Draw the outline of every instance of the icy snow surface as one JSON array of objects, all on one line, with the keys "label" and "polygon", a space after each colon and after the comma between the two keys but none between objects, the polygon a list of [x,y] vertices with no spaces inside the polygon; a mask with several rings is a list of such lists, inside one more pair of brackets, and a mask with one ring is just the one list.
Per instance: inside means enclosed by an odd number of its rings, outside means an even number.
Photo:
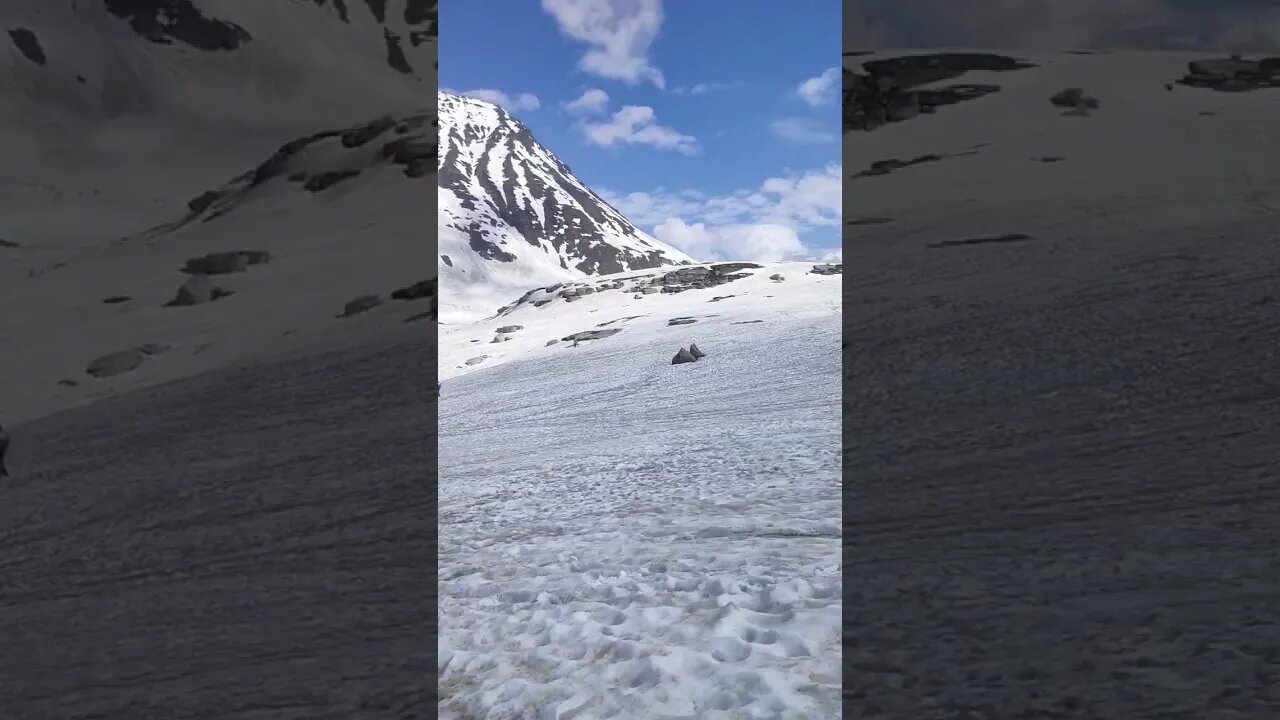
[{"label": "icy snow surface", "polygon": [[[636,297],[622,289],[601,292],[571,303],[521,306],[504,317],[442,329],[440,432],[440,717],[453,718],[835,718],[840,703],[840,277],[805,274],[812,264],[772,265],[717,288]],[[545,343],[606,323],[623,331],[597,341]],[[694,364],[670,365],[675,351],[693,341],[708,355]],[[522,324],[506,342],[492,343],[497,327]],[[476,367],[463,365],[466,357],[491,355]],[[694,317],[693,324],[668,326],[675,317]]]}]

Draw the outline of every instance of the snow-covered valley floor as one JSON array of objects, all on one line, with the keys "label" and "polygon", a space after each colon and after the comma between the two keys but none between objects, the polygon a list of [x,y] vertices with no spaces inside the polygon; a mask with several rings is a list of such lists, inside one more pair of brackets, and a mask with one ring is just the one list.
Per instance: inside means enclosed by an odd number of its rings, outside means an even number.
[{"label": "snow-covered valley floor", "polygon": [[[840,276],[804,275],[807,265],[772,266],[720,287],[637,298],[618,291],[540,307],[524,306],[499,319],[441,329],[441,376],[460,373],[461,357],[501,346],[480,368],[445,381],[440,404],[440,713],[442,718],[833,718],[839,716],[841,595],[840,522]],[[571,344],[545,341],[604,323],[624,329],[611,337]],[[693,341],[708,355],[694,364],[670,365],[676,349]],[[510,342],[482,346],[499,326],[522,324]],[[695,317],[693,324],[667,325],[676,317]],[[788,278],[779,284],[766,277],[777,270]]]}]

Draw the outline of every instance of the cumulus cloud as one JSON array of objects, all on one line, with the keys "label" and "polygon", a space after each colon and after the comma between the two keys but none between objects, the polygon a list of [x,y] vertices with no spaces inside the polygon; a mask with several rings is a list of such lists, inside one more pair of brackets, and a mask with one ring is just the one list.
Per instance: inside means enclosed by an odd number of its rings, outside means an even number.
[{"label": "cumulus cloud", "polygon": [[664,74],[650,63],[649,53],[663,22],[662,0],[542,0],[543,10],[552,16],[563,34],[586,44],[589,48],[579,62],[579,69],[589,74],[634,85],[649,81],[660,88],[665,88]]},{"label": "cumulus cloud", "polygon": [[837,89],[841,80],[841,70],[837,67],[833,67],[826,70],[818,76],[804,80],[796,89],[796,94],[807,103],[814,106],[818,106],[832,102],[837,96]]},{"label": "cumulus cloud", "polygon": [[745,84],[740,82],[711,82],[709,83],[699,83],[689,86],[678,86],[671,89],[671,93],[677,95],[704,95],[740,87]]},{"label": "cumulus cloud", "polygon": [[589,144],[607,148],[622,145],[642,145],[664,150],[674,150],[686,155],[695,155],[700,151],[696,138],[686,135],[658,123],[656,115],[651,107],[627,105],[616,112],[606,121],[582,124],[581,128]]},{"label": "cumulus cloud", "polygon": [[606,110],[609,100],[608,94],[600,89],[592,88],[585,91],[579,98],[566,104],[566,109],[573,113],[584,114],[597,114],[602,113]]},{"label": "cumulus cloud", "polygon": [[468,97],[492,103],[500,106],[509,111],[537,110],[541,107],[540,100],[534,95],[530,93],[523,93],[513,96],[498,90],[490,89],[478,89],[462,91],[457,91],[449,89],[441,89],[446,93]]},{"label": "cumulus cloud", "polygon": [[829,130],[813,120],[807,118],[793,117],[778,119],[771,123],[771,128],[776,135],[790,142],[804,144],[817,144],[834,142],[839,138],[834,129]]},{"label": "cumulus cloud", "polygon": [[756,187],[721,195],[712,195],[692,190],[669,192],[665,190],[619,194],[604,190],[601,196],[641,228],[651,228],[654,236],[703,260],[730,259],[765,261],[817,258],[817,254],[802,243],[800,235],[811,230],[840,227],[842,205],[840,166],[835,165],[793,176],[769,178]]},{"label": "cumulus cloud", "polygon": [[654,237],[681,250],[694,257],[705,261],[724,260],[740,260],[756,262],[776,262],[805,256],[807,252],[794,229],[783,225],[767,224],[739,225],[709,227],[702,223],[688,224],[680,218],[671,218],[654,227]]}]

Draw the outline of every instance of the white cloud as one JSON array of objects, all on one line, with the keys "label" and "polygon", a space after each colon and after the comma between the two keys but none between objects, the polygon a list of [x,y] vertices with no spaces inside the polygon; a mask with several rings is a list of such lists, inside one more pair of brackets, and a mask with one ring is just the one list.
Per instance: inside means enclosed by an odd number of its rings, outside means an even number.
[{"label": "white cloud", "polygon": [[703,95],[735,88],[744,85],[744,83],[738,82],[712,82],[708,83],[699,83],[689,86],[678,86],[671,89],[672,94],[681,95]]},{"label": "white cloud", "polygon": [[644,82],[651,82],[659,88],[665,88],[664,74],[651,64],[649,57],[650,48],[663,24],[662,0],[542,0],[542,9],[554,18],[563,34],[590,46],[577,67],[586,73],[635,85]]},{"label": "white cloud", "polygon": [[789,117],[780,119],[771,123],[771,128],[776,135],[790,142],[805,144],[812,144],[834,142],[839,138],[834,130],[828,130],[813,120],[796,117]]},{"label": "white cloud", "polygon": [[541,102],[536,96],[530,93],[521,93],[515,97],[498,90],[490,89],[479,89],[460,91],[442,88],[443,92],[472,98],[492,103],[500,106],[509,111],[535,110],[541,108]]},{"label": "white cloud", "polygon": [[620,145],[645,145],[659,149],[674,150],[686,155],[695,155],[699,152],[696,138],[686,135],[658,123],[653,108],[645,106],[624,106],[607,121],[596,123],[586,123],[581,126],[588,143],[602,147],[612,147]]},{"label": "white cloud", "polygon": [[795,93],[808,104],[816,106],[828,103],[835,99],[841,78],[840,68],[833,67],[826,70],[817,77],[807,79],[799,84]]},{"label": "white cloud", "polygon": [[566,109],[573,113],[590,114],[597,114],[602,113],[606,110],[609,100],[608,94],[600,89],[592,88],[585,91],[579,98],[566,104]]},{"label": "white cloud", "polygon": [[688,224],[680,218],[671,218],[654,227],[654,237],[681,250],[700,260],[736,260],[756,262],[774,262],[801,257],[807,252],[794,229],[785,225],[767,224],[737,225],[709,227],[702,223]]},{"label": "white cloud", "polygon": [[629,219],[641,227],[652,228],[652,234],[700,259],[780,260],[814,258],[816,254],[801,243],[800,235],[811,230],[840,227],[842,202],[840,166],[834,165],[794,176],[769,178],[754,188],[713,196],[697,191],[670,192],[659,190],[621,195],[604,190],[601,195]]}]

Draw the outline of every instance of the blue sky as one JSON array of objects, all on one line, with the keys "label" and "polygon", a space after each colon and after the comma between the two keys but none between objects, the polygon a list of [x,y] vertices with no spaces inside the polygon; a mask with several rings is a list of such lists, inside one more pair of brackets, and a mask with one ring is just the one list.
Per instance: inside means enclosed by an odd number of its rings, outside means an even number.
[{"label": "blue sky", "polygon": [[840,225],[840,150],[839,83],[841,12],[839,0],[790,0],[784,4],[742,0],[474,0],[442,4],[440,23],[440,88],[499,102],[518,118],[587,185],[604,196],[642,229],[703,259],[780,259],[823,256],[838,249]]}]

